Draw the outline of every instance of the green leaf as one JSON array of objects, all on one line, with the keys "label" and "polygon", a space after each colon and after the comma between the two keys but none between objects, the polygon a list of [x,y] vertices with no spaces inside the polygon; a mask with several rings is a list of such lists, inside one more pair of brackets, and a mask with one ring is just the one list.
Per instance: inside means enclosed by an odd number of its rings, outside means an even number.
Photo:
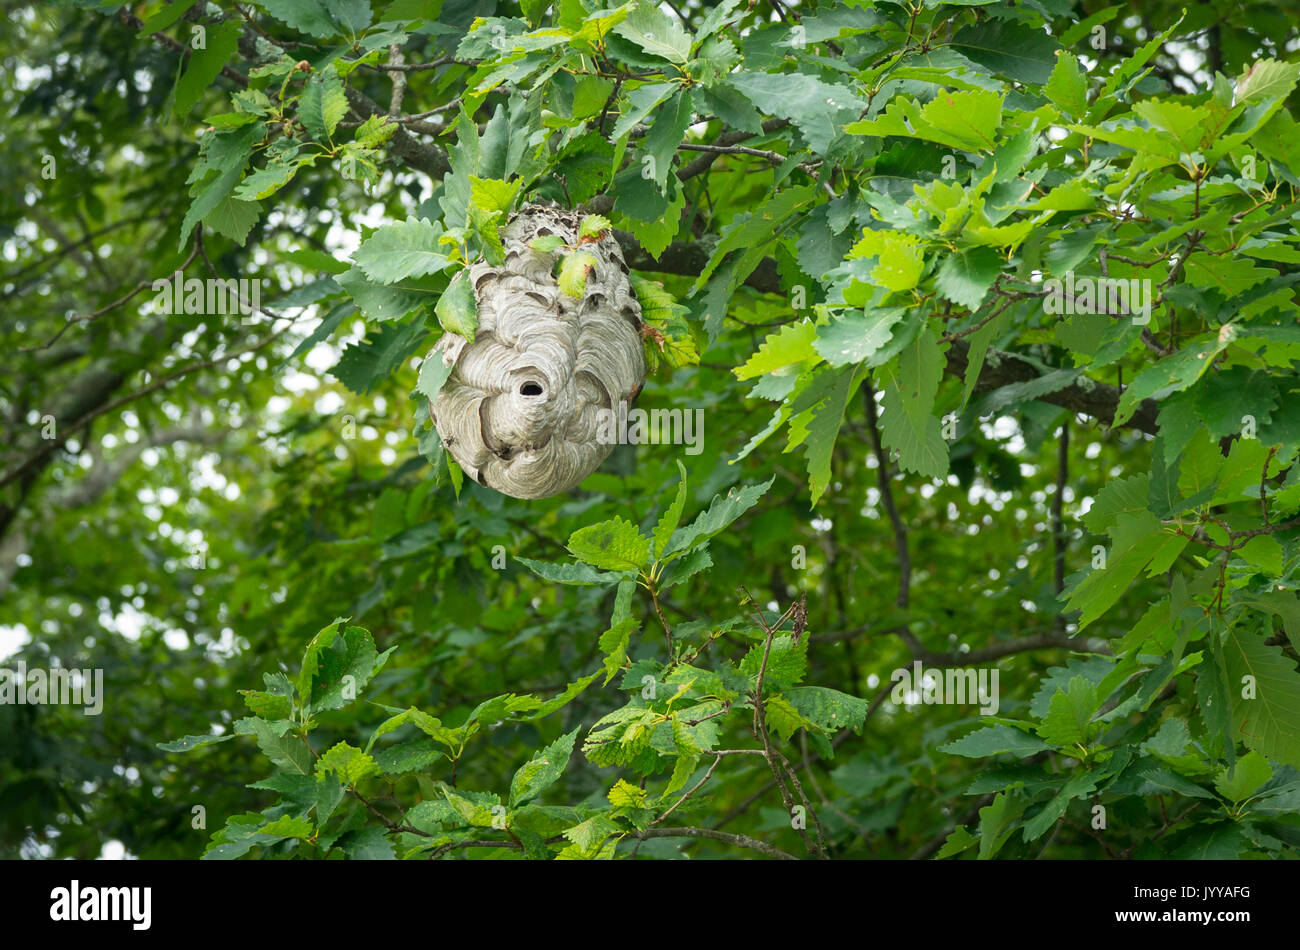
[{"label": "green leaf", "polygon": [[556,740],[537,753],[515,773],[511,783],[509,801],[511,809],[538,795],[560,778],[566,767],[579,731],[580,727]]},{"label": "green leaf", "polygon": [[178,0],[178,2],[167,4],[145,19],[138,34],[140,36],[149,36],[154,33],[163,31],[178,21],[190,8],[194,6],[197,0]]},{"label": "green leaf", "polygon": [[731,489],[726,496],[715,496],[708,509],[686,527],[675,531],[664,552],[665,555],[688,551],[724,530],[758,502],[767,492],[775,480],[775,475],[763,483],[746,487],[739,490]]},{"label": "green leaf", "polygon": [[1236,81],[1236,101],[1245,104],[1271,99],[1282,99],[1288,96],[1300,77],[1300,71],[1295,63],[1287,63],[1269,59],[1254,61]]},{"label": "green leaf", "polygon": [[587,278],[597,265],[596,257],[587,251],[577,251],[564,257],[558,277],[558,282],[561,292],[573,298],[582,298],[585,294]]},{"label": "green leaf", "polygon": [[464,823],[474,827],[492,828],[494,817],[493,806],[500,804],[497,796],[485,793],[458,793],[445,784],[441,784],[440,788],[447,802]]},{"label": "green leaf", "polygon": [[1056,64],[1048,81],[1044,88],[1044,92],[1050,101],[1066,114],[1078,120],[1087,113],[1087,75],[1080,66],[1077,58],[1071,53],[1062,49],[1057,55]]},{"label": "green leaf", "polygon": [[476,339],[478,324],[477,298],[467,269],[463,269],[455,275],[435,305],[435,313],[442,327],[449,332],[455,333],[472,343]]},{"label": "green leaf", "polygon": [[940,860],[954,856],[966,850],[972,845],[978,842],[978,838],[970,833],[964,826],[958,826],[949,834],[943,846],[934,856],[934,860]]},{"label": "green leaf", "polygon": [[274,821],[268,823],[257,830],[258,835],[266,835],[278,838],[295,838],[304,839],[309,838],[314,834],[315,829],[311,821],[305,818],[295,818],[288,815],[284,815]]},{"label": "green leaf", "polygon": [[339,123],[349,110],[342,80],[333,69],[311,75],[303,92],[299,107],[299,117],[305,127],[317,141],[332,142],[332,136]]},{"label": "green leaf", "polygon": [[444,757],[443,753],[435,747],[433,741],[425,736],[395,744],[374,752],[373,758],[381,773],[385,775],[399,775],[417,771],[422,771]]},{"label": "green leaf", "polygon": [[656,370],[662,360],[672,369],[699,363],[699,354],[692,329],[686,318],[687,308],[678,303],[675,298],[658,283],[640,277],[634,273],[629,278],[642,310],[642,323],[657,332],[662,339],[655,338],[647,340],[645,352],[650,371]]},{"label": "green leaf", "polygon": [[551,253],[566,246],[564,239],[557,235],[547,235],[533,239],[529,244],[530,249],[542,254]]},{"label": "green leaf", "polygon": [[601,215],[587,215],[582,218],[579,227],[578,236],[580,243],[583,238],[601,239],[613,226],[609,219]]},{"label": "green leaf", "polygon": [[268,721],[257,718],[240,719],[234,724],[236,733],[254,735],[260,749],[276,767],[292,774],[309,775],[312,771],[312,757],[310,749],[298,736],[289,734],[295,724],[287,720]]},{"label": "green leaf", "polygon": [[1272,778],[1274,773],[1266,758],[1257,751],[1251,751],[1237,760],[1233,769],[1224,768],[1219,771],[1214,783],[1216,790],[1226,799],[1234,803],[1240,803],[1251,797],[1257,790]]},{"label": "green leaf", "polygon": [[1098,776],[1087,773],[1080,773],[1071,777],[1052,800],[1047,803],[1035,816],[1025,822],[1022,837],[1025,842],[1031,842],[1040,837],[1053,827],[1065,813],[1070,802],[1091,793],[1098,783]]},{"label": "green leaf", "polygon": [[1264,634],[1234,629],[1229,631],[1223,647],[1228,676],[1226,685],[1231,704],[1233,726],[1247,746],[1273,761],[1300,768],[1300,673],[1279,647],[1266,644]]},{"label": "green leaf", "polygon": [[341,360],[329,371],[354,393],[360,394],[373,390],[415,352],[427,334],[422,319],[416,319],[406,324],[388,323],[368,335],[361,344],[351,344],[344,349]]},{"label": "green leaf", "polygon": [[676,19],[646,0],[639,0],[623,21],[613,27],[615,33],[633,43],[646,52],[674,63],[684,64],[690,56],[691,38]]},{"label": "green leaf", "polygon": [[786,690],[783,694],[784,698],[802,715],[830,732],[837,732],[843,729],[857,730],[863,725],[869,705],[866,700],[829,688],[816,686],[805,686]]},{"label": "green leaf", "polygon": [[408,278],[437,274],[451,265],[450,259],[439,250],[439,239],[443,233],[441,227],[424,218],[412,218],[378,228],[360,245],[353,258],[356,264],[371,279],[383,284],[393,284]]},{"label": "green leaf", "polygon": [[351,860],[395,860],[395,854],[392,845],[382,828],[372,826],[349,832],[338,839],[336,844]]},{"label": "green leaf", "polygon": [[1019,82],[1040,85],[1049,82],[1056,62],[1057,44],[1045,31],[1006,20],[990,18],[962,29],[952,38],[951,47],[975,62],[985,66],[995,74]]},{"label": "green leaf", "polygon": [[378,655],[372,636],[364,628],[346,625],[346,621],[340,620],[322,629],[308,645],[296,684],[301,705],[311,713],[342,708],[357,698],[366,684],[383,667],[392,650]]},{"label": "green leaf", "polygon": [[237,163],[224,168],[221,173],[199,189],[183,219],[177,249],[183,249],[195,225],[216,209],[227,197],[240,180],[246,155]]},{"label": "green leaf", "polygon": [[314,0],[255,0],[256,4],[272,16],[296,30],[320,38],[331,37],[338,31],[322,4]]},{"label": "green leaf", "polygon": [[881,373],[887,384],[882,399],[880,424],[883,444],[897,453],[901,468],[929,477],[942,477],[948,471],[948,445],[942,437],[939,420],[932,415],[944,364],[938,341],[933,331],[926,329],[915,337]]},{"label": "green leaf", "polygon": [[289,719],[291,714],[291,704],[288,695],[275,695],[268,692],[249,690],[240,690],[249,709],[255,716],[270,719]]},{"label": "green leaf", "polygon": [[961,738],[940,747],[939,751],[955,755],[978,758],[1005,753],[1024,758],[1048,748],[1047,744],[1034,736],[1008,725],[998,724],[983,727]]},{"label": "green leaf", "polygon": [[[773,638],[771,647],[767,654],[767,662],[764,674],[764,689],[776,691],[795,685],[801,681],[807,672],[807,639],[802,639],[797,644],[791,635],[782,635]],[[752,646],[742,661],[740,668],[742,673],[755,678],[762,666],[766,644],[760,643]]]},{"label": "green leaf", "polygon": [[814,345],[817,335],[817,328],[810,320],[788,324],[768,335],[757,351],[742,365],[732,370],[738,380],[745,380],[792,365],[818,361],[821,357]]},{"label": "green leaf", "polygon": [[1269,590],[1263,592],[1247,595],[1238,595],[1234,602],[1265,612],[1276,615],[1281,619],[1286,633],[1294,648],[1300,650],[1300,602],[1292,592],[1283,590]]},{"label": "green leaf", "polygon": [[454,363],[449,364],[443,359],[441,350],[434,352],[422,362],[418,377],[416,390],[423,396],[431,402],[436,399],[442,387],[455,369]]},{"label": "green leaf", "polygon": [[470,176],[471,188],[471,205],[485,212],[504,212],[509,211],[523,183],[518,180],[508,182],[498,179],[487,179]]},{"label": "green leaf", "polygon": [[232,193],[232,197],[241,201],[250,202],[268,197],[281,189],[293,177],[300,166],[298,162],[284,162],[279,161],[270,163],[246,176]]},{"label": "green leaf", "polygon": [[1084,524],[1091,533],[1100,534],[1109,532],[1120,518],[1126,515],[1135,515],[1147,509],[1149,475],[1141,474],[1128,477],[1109,480],[1096,495],[1090,508],[1083,516]]},{"label": "green leaf", "polygon": [[567,545],[569,551],[582,561],[595,567],[612,571],[638,571],[647,566],[651,540],[640,534],[635,525],[619,516],[614,519],[580,529],[572,534]]},{"label": "green leaf", "polygon": [[1129,420],[1144,399],[1184,389],[1196,382],[1228,343],[1229,337],[1223,336],[1197,342],[1143,370],[1124,391],[1116,409],[1113,425],[1117,426]]},{"label": "green leaf", "polygon": [[1087,744],[1091,735],[1090,721],[1100,705],[1095,684],[1084,676],[1076,676],[1070,681],[1068,691],[1058,691],[1052,696],[1048,713],[1038,728],[1038,733],[1045,741],[1058,748],[1066,749]]},{"label": "green leaf", "polygon": [[802,446],[807,462],[811,505],[816,505],[829,485],[831,474],[831,460],[837,438],[849,401],[857,390],[860,378],[853,366],[825,371],[832,377],[825,398],[792,418],[790,424],[790,448]]},{"label": "green leaf", "polygon": [[993,858],[1009,838],[1019,824],[1019,820],[1028,804],[1022,796],[999,791],[991,804],[979,810],[980,820],[980,836],[979,859],[986,860]]},{"label": "green leaf", "polygon": [[853,135],[894,136],[923,139],[966,151],[977,152],[991,152],[996,145],[997,131],[1003,122],[1003,95],[983,89],[957,92],[944,92],[923,106],[913,100],[899,97],[892,100],[883,113],[875,119],[855,121],[845,126],[844,131]]},{"label": "green leaf", "polygon": [[228,196],[220,201],[217,206],[207,213],[202,220],[206,228],[225,237],[242,246],[245,244],[248,234],[261,216],[261,206],[255,202],[241,200]]},{"label": "green leaf", "polygon": [[850,252],[849,258],[876,257],[877,263],[871,271],[871,280],[878,285],[896,292],[909,291],[917,285],[924,269],[924,256],[917,237],[909,234],[868,228]]},{"label": "green leaf", "polygon": [[191,50],[185,71],[176,85],[173,107],[173,113],[178,119],[187,116],[203,95],[212,85],[223,68],[236,52],[241,31],[239,23],[233,20],[205,26],[205,49]]},{"label": "green leaf", "polygon": [[744,94],[759,111],[792,121],[812,152],[825,156],[844,125],[863,112],[867,105],[846,86],[825,82],[805,73],[776,74],[742,70],[726,76],[726,84]]},{"label": "green leaf", "polygon": [[579,850],[576,856],[587,857],[595,857],[600,846],[609,836],[622,830],[620,826],[611,818],[603,814],[598,814],[577,825],[565,830],[562,834]]},{"label": "green leaf", "polygon": [[563,584],[578,586],[612,585],[620,580],[619,574],[598,572],[587,564],[556,564],[519,557],[515,559],[544,579]]},{"label": "green leaf", "polygon": [[666,550],[671,539],[679,524],[686,500],[687,476],[685,467],[681,461],[677,460],[677,465],[680,475],[680,480],[674,501],[667,507],[657,523],[652,536],[654,556],[661,558]]},{"label": "green leaf", "polygon": [[235,737],[234,733],[219,735],[188,736],[167,742],[157,743],[157,748],[163,751],[171,753],[186,752],[206,746],[226,741]]},{"label": "green leaf", "polygon": [[732,291],[749,276],[762,260],[770,245],[780,237],[786,221],[800,212],[819,196],[815,185],[788,187],[778,191],[753,211],[746,211],[739,214],[724,228],[710,255],[708,262],[692,286],[691,295],[698,293],[731,252],[738,250],[742,252],[731,262],[735,269],[727,271]]},{"label": "green leaf", "polygon": [[[788,741],[801,728],[814,735],[819,734],[822,730],[821,726],[804,715],[782,696],[778,695],[767,698],[764,704],[766,722],[771,731],[783,741]],[[694,749],[693,752],[697,753],[702,750]]]},{"label": "green leaf", "polygon": [[[599,638],[598,647],[605,656],[602,666],[605,673],[606,684],[623,668],[627,660],[627,652],[631,635],[636,631],[638,624],[634,618],[628,617],[613,623]],[[620,595],[624,589],[624,585],[620,583]]]},{"label": "green leaf", "polygon": [[876,365],[875,356],[880,353],[893,336],[893,328],[906,316],[903,308],[868,309],[861,314],[850,312],[816,328],[816,336],[812,348],[832,366],[837,367],[855,363],[864,363],[869,366]]},{"label": "green leaf", "polygon": [[345,742],[339,742],[320,757],[316,764],[317,774],[336,774],[342,786],[352,787],[365,777],[379,772],[379,768],[375,761],[367,754]]},{"label": "green leaf", "polygon": [[980,307],[1001,270],[1003,259],[990,248],[973,248],[949,254],[945,257],[936,274],[936,287],[945,298],[974,312]]},{"label": "green leaf", "polygon": [[619,779],[608,793],[607,798],[611,805],[617,808],[630,808],[637,809],[647,807],[647,794],[645,790],[629,783],[625,780]]},{"label": "green leaf", "polygon": [[655,107],[677,91],[677,85],[670,83],[648,83],[634,89],[627,94],[628,104],[611,131],[610,138],[616,141],[627,135],[636,125],[644,120]]}]

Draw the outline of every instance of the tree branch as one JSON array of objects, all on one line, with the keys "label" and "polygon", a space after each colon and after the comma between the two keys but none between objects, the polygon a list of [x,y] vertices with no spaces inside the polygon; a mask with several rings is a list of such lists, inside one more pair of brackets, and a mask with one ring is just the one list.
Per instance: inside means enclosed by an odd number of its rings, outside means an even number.
[{"label": "tree branch", "polygon": [[[1121,393],[1116,387],[1089,380],[1081,383],[1077,381],[1055,392],[1037,396],[1039,400],[1094,418],[1111,427]],[[1037,379],[1041,374],[1032,364],[1011,353],[990,350],[975,386],[976,392],[987,392],[1009,385]],[[1157,433],[1156,417],[1159,407],[1152,399],[1143,402],[1129,419],[1115,428],[1131,428],[1152,435]],[[963,340],[953,340],[947,354],[947,372],[964,378],[969,358],[969,344]]]}]

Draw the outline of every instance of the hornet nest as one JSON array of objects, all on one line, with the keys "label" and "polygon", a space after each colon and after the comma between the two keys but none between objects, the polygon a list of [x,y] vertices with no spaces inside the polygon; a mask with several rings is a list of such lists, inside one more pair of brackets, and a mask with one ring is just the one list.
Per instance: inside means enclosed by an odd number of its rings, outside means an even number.
[{"label": "hornet nest", "polygon": [[604,462],[614,447],[597,440],[602,409],[617,412],[620,402],[630,402],[640,393],[645,375],[640,306],[632,290],[621,249],[611,233],[582,245],[596,260],[580,298],[564,294],[552,273],[562,251],[537,251],[528,245],[537,238],[554,234],[576,248],[581,214],[531,204],[515,213],[502,231],[505,259],[500,267],[479,261],[468,269],[478,309],[478,327],[473,343],[451,332],[442,336],[433,352],[454,368],[429,410],[445,449],[475,481],[509,496],[528,499],[552,496],[574,488]]}]

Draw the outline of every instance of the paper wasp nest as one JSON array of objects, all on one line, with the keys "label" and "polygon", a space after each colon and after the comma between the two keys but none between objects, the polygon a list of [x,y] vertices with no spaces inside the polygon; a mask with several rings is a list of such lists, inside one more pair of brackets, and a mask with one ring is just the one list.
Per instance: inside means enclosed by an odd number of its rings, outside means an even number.
[{"label": "paper wasp nest", "polygon": [[563,250],[541,253],[528,246],[536,238],[554,234],[576,248],[581,215],[532,204],[516,212],[502,232],[506,260],[500,267],[481,262],[470,266],[469,275],[476,297],[479,321],[475,341],[469,343],[447,332],[430,355],[455,367],[429,410],[443,443],[468,476],[497,491],[516,498],[543,498],[570,490],[598,468],[614,447],[597,441],[602,409],[617,412],[620,401],[632,402],[644,383],[645,367],[641,333],[641,309],[629,283],[628,270],[617,242],[611,234],[581,247],[597,259],[580,298],[562,293],[553,272]]}]

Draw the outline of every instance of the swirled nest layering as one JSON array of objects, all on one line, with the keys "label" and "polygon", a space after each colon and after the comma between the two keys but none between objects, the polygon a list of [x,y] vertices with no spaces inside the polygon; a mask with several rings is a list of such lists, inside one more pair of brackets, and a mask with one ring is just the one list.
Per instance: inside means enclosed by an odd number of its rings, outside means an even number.
[{"label": "swirled nest layering", "polygon": [[641,308],[631,288],[621,249],[611,233],[582,245],[596,260],[580,297],[563,294],[553,273],[562,250],[538,251],[528,245],[537,238],[553,234],[576,247],[581,215],[535,205],[520,209],[502,231],[505,261],[499,266],[479,262],[468,269],[478,308],[478,329],[473,343],[451,333],[446,333],[430,356],[455,366],[429,410],[445,448],[468,475],[481,484],[512,497],[532,499],[555,495],[576,487],[608,457],[614,446],[597,440],[602,409],[617,412],[620,401],[631,403],[641,390],[646,372],[641,333]]}]

